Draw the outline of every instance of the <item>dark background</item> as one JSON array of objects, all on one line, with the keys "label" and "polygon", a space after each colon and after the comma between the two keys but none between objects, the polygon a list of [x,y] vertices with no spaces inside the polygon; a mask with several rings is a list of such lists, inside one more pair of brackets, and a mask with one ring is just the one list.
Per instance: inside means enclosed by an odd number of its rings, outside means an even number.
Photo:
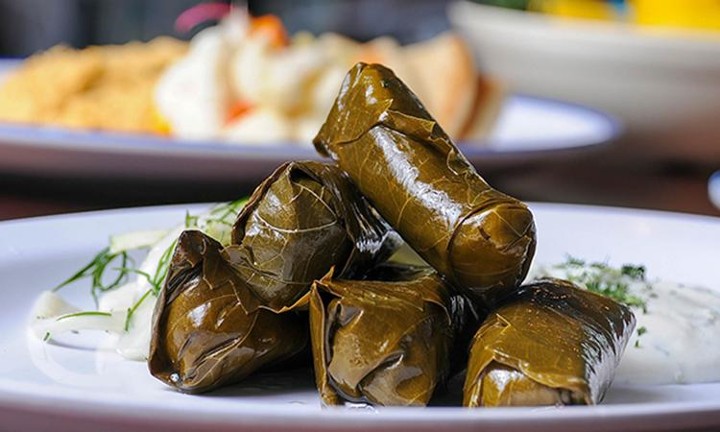
[{"label": "dark background", "polygon": [[[193,0],[0,0],[0,57],[23,57],[60,43],[80,48],[95,44],[114,44],[137,40],[147,41],[159,35],[170,35],[187,40],[203,26],[188,34],[178,34],[173,27],[176,17],[184,10],[199,3]],[[319,33],[329,31],[339,32],[360,40],[367,40],[380,35],[392,35],[404,43],[426,39],[448,28],[449,24],[445,12],[448,0],[251,0],[246,4],[253,15],[272,13],[280,16],[291,34],[303,30]],[[234,2],[239,6],[245,3]]]}]

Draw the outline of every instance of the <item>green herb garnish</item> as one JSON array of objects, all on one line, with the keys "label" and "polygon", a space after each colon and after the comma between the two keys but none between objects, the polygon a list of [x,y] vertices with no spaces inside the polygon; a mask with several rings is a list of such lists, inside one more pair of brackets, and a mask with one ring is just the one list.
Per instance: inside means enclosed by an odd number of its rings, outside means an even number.
[{"label": "green herb garnish", "polygon": [[73,313],[60,316],[55,321],[59,321],[71,318],[89,316],[93,316],[110,317],[113,315],[109,312],[95,311],[83,311],[81,312]]},{"label": "green herb garnish", "polygon": [[[145,278],[151,287],[127,311],[124,327],[128,332],[132,317],[143,302],[151,295],[158,296],[167,276],[174,251],[177,244],[177,238],[164,250],[158,260],[155,270],[152,274],[139,269],[127,251],[113,252],[110,247],[104,248],[87,264],[66,280],[51,290],[55,292],[82,279],[89,278],[91,282],[91,294],[97,306],[100,294],[119,287],[126,283],[130,274],[135,274]],[[206,217],[196,216],[186,212],[185,219],[185,228],[202,230],[219,241],[229,240],[230,231],[235,221],[237,214],[248,201],[244,198],[239,200],[218,205],[210,211]],[[110,312],[92,311],[84,311],[58,317],[57,320],[85,316],[94,316],[111,317]],[[150,247],[152,242],[143,243],[141,247]],[[50,339],[50,334],[46,333],[45,340]]]},{"label": "green herb garnish", "polygon": [[[624,265],[618,269],[601,262],[589,262],[569,255],[565,262],[554,267],[565,272],[564,278],[581,286],[591,291],[611,298],[630,307],[635,307],[647,312],[647,304],[644,298],[630,292],[630,283],[637,282],[646,282],[644,266],[630,265]],[[649,289],[650,285],[646,283],[646,288]]]},{"label": "green herb garnish", "polygon": [[150,274],[137,268],[119,268],[116,270],[136,274],[145,278],[152,288],[151,289],[152,294],[156,296],[159,294],[168,272],[172,255],[177,244],[177,241],[173,241],[165,250],[159,259],[157,267],[154,274]]},{"label": "green herb garnish", "polygon": [[[126,282],[128,275],[128,264],[134,262],[127,252],[110,253],[109,247],[106,247],[97,254],[90,262],[69,278],[55,287],[52,291],[55,292],[68,285],[85,278],[91,278],[91,294],[96,304],[98,303],[98,297],[99,293],[114,289]],[[119,259],[121,262],[119,269],[115,268],[117,271],[115,278],[108,283],[104,282],[109,265]]]},{"label": "green herb garnish", "polygon": [[149,281],[152,286],[153,293],[156,297],[159,294],[168,272],[172,256],[177,244],[177,240],[174,240],[163,253],[159,260],[155,273]]},{"label": "green herb garnish", "polygon": [[149,295],[153,293],[152,288],[144,293],[132,307],[128,309],[128,310],[124,327],[125,331],[128,331],[130,323],[131,318],[140,305],[144,302]]},{"label": "green herb garnish", "polygon": [[640,348],[639,338],[646,333],[647,333],[647,328],[643,326],[641,326],[636,330],[638,337],[635,342],[634,347],[636,348]]},{"label": "green herb garnish", "polygon": [[242,199],[219,205],[211,210],[208,218],[207,219],[208,223],[219,223],[228,226],[232,226],[239,211],[244,207],[248,200],[249,199],[244,198]]},{"label": "green herb garnish", "polygon": [[198,226],[198,222],[199,218],[200,217],[191,215],[189,212],[186,212],[185,219],[185,227],[188,228],[195,228]]},{"label": "green herb garnish", "polygon": [[198,220],[196,224],[195,228],[199,229],[225,246],[229,242],[231,230],[239,212],[247,203],[247,199],[243,199],[219,205],[212,209],[207,216]]}]

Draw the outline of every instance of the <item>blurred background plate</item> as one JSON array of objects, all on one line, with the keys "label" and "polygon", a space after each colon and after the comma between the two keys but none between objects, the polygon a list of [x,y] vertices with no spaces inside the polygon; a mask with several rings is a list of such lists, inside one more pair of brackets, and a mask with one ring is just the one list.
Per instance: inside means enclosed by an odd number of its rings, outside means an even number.
[{"label": "blurred background plate", "polygon": [[714,205],[720,210],[720,171],[716,171],[710,178],[708,187],[710,198]]},{"label": "blurred background plate", "polygon": [[626,124],[627,132],[622,141],[624,156],[650,162],[667,161],[716,166],[720,161],[720,124],[717,120],[720,109],[720,38],[717,34],[683,30],[654,29],[624,23],[560,18],[461,1],[451,5],[448,13],[451,23],[468,38],[482,70],[502,80],[513,91],[577,102],[599,108],[618,116]]},{"label": "blurred background plate", "polygon": [[[57,128],[13,125],[0,123],[0,170],[5,173],[41,175],[45,177],[62,177],[104,179],[190,180],[194,182],[258,182],[284,161],[302,159],[317,159],[320,157],[309,144],[285,143],[273,145],[248,145],[223,143],[218,141],[191,141],[158,137],[104,132],[84,132]],[[469,142],[461,144],[464,154],[481,170],[491,170],[571,156],[601,147],[618,137],[622,129],[618,121],[608,114],[585,107],[553,100],[512,94],[505,101],[497,123],[487,142]],[[3,61],[0,66],[7,69],[16,62]]]}]

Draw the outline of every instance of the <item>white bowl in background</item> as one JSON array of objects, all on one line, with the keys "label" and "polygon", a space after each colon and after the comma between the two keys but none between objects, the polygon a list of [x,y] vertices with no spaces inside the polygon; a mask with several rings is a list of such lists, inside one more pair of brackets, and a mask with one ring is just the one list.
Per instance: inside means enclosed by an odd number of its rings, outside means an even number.
[{"label": "white bowl in background", "polygon": [[708,188],[710,199],[713,204],[720,210],[720,171],[716,171],[711,177],[709,181]]},{"label": "white bowl in background", "polygon": [[451,4],[448,13],[453,26],[469,40],[482,70],[501,80],[513,91],[567,100],[603,109],[621,118],[628,128],[625,143],[629,154],[654,159],[671,159],[716,166],[720,164],[720,37],[713,34],[652,30],[622,23],[564,19],[461,1]]}]

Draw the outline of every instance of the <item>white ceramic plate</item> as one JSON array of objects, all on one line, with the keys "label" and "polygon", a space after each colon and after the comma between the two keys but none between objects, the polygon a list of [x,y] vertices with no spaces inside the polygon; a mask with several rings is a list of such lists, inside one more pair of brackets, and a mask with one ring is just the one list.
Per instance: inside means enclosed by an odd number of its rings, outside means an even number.
[{"label": "white ceramic plate", "polygon": [[[0,170],[7,172],[82,177],[125,178],[143,178],[202,181],[255,181],[263,177],[284,161],[295,159],[315,159],[320,158],[310,144],[247,145],[189,141],[128,134],[72,131],[66,129],[20,126],[0,122]],[[549,159],[597,147],[618,137],[622,129],[618,121],[606,114],[589,108],[548,99],[514,95],[506,100],[495,128],[487,142],[475,142],[461,143],[464,154],[481,169],[511,166],[520,162]],[[17,63],[0,60],[0,76],[3,69],[12,68]]]},{"label": "white ceramic plate", "polygon": [[[0,223],[0,290],[3,306],[0,316],[0,417],[2,430],[130,430],[197,431],[282,430],[369,430],[373,428],[420,431],[440,429],[497,431],[614,430],[685,430],[701,427],[711,429],[720,427],[720,384],[649,386],[613,386],[603,404],[595,407],[477,409],[473,410],[451,407],[433,407],[425,409],[321,410],[310,374],[284,373],[261,375],[241,385],[204,396],[183,395],[170,390],[149,375],[144,364],[121,360],[114,354],[45,344],[26,333],[25,325],[32,302],[38,293],[55,285],[107,243],[108,234],[137,229],[162,228],[183,221],[187,207],[173,206],[50,217]],[[720,289],[720,273],[717,262],[720,239],[720,219],[667,213],[580,206],[533,204],[540,238],[536,262],[547,263],[563,260],[566,253],[613,263],[633,262],[646,264],[652,276],[705,285]],[[65,289],[71,300],[86,299],[86,290],[82,287]]]},{"label": "white ceramic plate", "polygon": [[449,18],[453,25],[467,37],[483,70],[505,83],[513,91],[565,100],[596,107],[618,116],[627,126],[627,151],[646,159],[670,158],[705,164],[720,163],[720,123],[716,120],[720,107],[720,33],[705,33],[644,27],[621,23],[559,18],[483,5],[468,1],[456,1],[449,8]]}]

